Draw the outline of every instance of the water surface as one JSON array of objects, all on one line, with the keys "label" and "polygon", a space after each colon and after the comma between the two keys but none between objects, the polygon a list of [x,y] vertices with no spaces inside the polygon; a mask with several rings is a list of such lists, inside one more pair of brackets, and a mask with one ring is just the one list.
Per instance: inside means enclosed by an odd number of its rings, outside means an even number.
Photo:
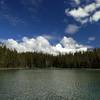
[{"label": "water surface", "polygon": [[7,70],[3,71],[0,71],[0,100],[100,100],[100,71],[98,70]]}]

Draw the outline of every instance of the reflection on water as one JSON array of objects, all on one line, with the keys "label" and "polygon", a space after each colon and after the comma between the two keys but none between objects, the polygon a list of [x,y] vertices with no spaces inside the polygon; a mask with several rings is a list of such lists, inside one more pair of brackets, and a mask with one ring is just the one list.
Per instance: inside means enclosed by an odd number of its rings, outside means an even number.
[{"label": "reflection on water", "polygon": [[95,71],[97,70],[10,70],[6,71],[0,71],[0,100],[100,100],[100,72],[99,70]]}]

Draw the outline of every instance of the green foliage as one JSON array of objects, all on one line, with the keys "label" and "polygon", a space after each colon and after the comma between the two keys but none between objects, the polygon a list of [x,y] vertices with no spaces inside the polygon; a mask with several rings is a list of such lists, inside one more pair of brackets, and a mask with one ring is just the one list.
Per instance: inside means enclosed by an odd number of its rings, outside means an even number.
[{"label": "green foliage", "polygon": [[47,54],[38,53],[34,52],[34,53],[29,52],[25,53],[17,53],[17,51],[15,50],[10,50],[8,49],[4,46],[0,46],[0,68],[31,68],[29,69],[34,68],[55,68],[53,67],[58,68],[100,68],[100,49],[94,49],[96,50],[81,53],[81,52],[73,54],[60,55],[56,56],[51,55]]}]

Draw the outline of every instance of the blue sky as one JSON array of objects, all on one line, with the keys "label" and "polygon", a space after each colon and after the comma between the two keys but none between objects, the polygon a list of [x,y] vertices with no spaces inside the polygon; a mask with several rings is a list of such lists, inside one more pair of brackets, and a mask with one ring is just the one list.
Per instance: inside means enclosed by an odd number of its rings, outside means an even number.
[{"label": "blue sky", "polygon": [[[30,38],[40,36],[40,35],[43,36],[47,37],[52,44],[56,44],[59,40],[65,36],[73,38],[79,43],[86,45],[90,45],[94,47],[100,47],[100,11],[99,13],[100,7],[100,0],[0,0],[0,38],[3,39],[7,39],[12,38],[18,40],[19,40],[25,36]],[[87,10],[86,8],[87,6]]]}]

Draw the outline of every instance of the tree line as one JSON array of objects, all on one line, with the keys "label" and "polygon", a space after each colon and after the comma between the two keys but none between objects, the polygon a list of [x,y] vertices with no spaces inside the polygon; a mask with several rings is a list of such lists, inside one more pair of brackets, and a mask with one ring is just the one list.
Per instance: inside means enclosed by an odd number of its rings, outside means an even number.
[{"label": "tree line", "polygon": [[23,53],[19,53],[15,50],[11,50],[7,48],[5,47],[7,46],[0,46],[0,68],[27,68],[31,69],[38,68],[100,68],[100,50],[99,48],[97,49],[92,50],[94,51],[80,52],[72,54],[71,53],[69,54],[62,55],[60,54],[57,56],[47,54],[39,53],[33,52],[35,53],[29,52]]}]

